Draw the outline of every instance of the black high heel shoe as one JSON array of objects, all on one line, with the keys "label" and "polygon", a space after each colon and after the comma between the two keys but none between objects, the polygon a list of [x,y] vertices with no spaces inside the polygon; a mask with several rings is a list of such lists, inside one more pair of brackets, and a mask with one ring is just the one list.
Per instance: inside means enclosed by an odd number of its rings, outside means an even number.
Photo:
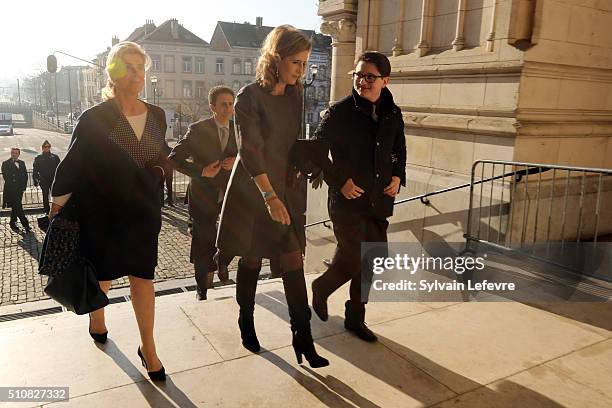
[{"label": "black high heel shoe", "polygon": [[300,336],[297,331],[293,331],[293,339],[292,344],[297,360],[298,364],[302,364],[303,360],[301,356],[305,356],[311,368],[319,368],[329,366],[329,361],[317,354],[311,336]]},{"label": "black high heel shoe", "polygon": [[153,381],[165,381],[166,379],[165,369],[162,364],[161,369],[156,371],[148,371],[148,369],[146,361],[141,351],[140,347],[138,347],[138,356],[140,357],[143,367],[146,369],[150,379]]},{"label": "black high heel shoe", "polygon": [[[90,328],[88,331],[92,339],[96,342],[101,344],[105,344],[107,341],[108,331],[107,331],[103,333],[93,333]],[[89,315],[89,323],[90,321],[89,327],[91,326],[91,315]]]}]

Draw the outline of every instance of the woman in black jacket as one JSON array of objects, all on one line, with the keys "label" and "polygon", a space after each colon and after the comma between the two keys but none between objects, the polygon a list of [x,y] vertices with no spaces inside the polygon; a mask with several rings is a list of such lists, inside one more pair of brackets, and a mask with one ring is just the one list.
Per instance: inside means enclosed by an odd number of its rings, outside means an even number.
[{"label": "woman in black jacket", "polygon": [[[350,299],[345,304],[345,327],[366,341],[377,341],[376,336],[365,325],[364,321],[370,278],[361,279],[361,242],[387,242],[388,217],[392,215],[394,200],[399,191],[400,184],[405,186],[405,174],[406,154],[404,127],[401,111],[395,104],[391,92],[387,89],[391,68],[387,57],[377,52],[366,52],[359,57],[353,76],[353,93],[329,108],[315,133],[313,145],[316,151],[312,159],[323,171],[324,179],[329,186],[328,208],[337,241],[336,251],[328,270],[313,282],[313,309],[322,320],[328,320],[327,297],[350,279]],[[332,161],[327,156],[331,151]]]},{"label": "woman in black jacket", "polygon": [[[125,276],[129,278],[132,302],[142,341],[137,353],[152,380],[165,380],[165,370],[157,355],[153,334],[155,297],[153,284],[154,270],[157,264],[158,237],[161,227],[161,203],[159,197],[164,175],[163,166],[170,149],[165,141],[166,123],[164,110],[139,100],[138,96],[144,85],[145,72],[150,60],[138,43],[122,42],[115,45],[109,52],[106,69],[109,79],[104,91],[105,101],[83,113],[73,133],[69,151],[58,167],[52,189],[53,203],[49,216],[53,217],[63,205],[76,205],[79,216],[81,254],[93,263],[102,291],[108,292],[112,280]],[[108,337],[104,317],[104,308],[90,314],[89,334],[96,342],[105,343]]]},{"label": "woman in black jacket", "polygon": [[218,248],[229,256],[241,256],[237,274],[236,298],[240,307],[239,326],[244,347],[253,352],[260,351],[260,346],[255,332],[253,316],[256,289],[262,258],[279,259],[291,323],[294,350],[300,364],[304,354],[312,368],[329,365],[328,361],[316,353],[310,329],[310,319],[302,256],[305,246],[304,226],[306,198],[298,184],[297,172],[289,160],[289,154],[300,133],[302,92],[301,81],[311,48],[310,40],[300,31],[290,26],[279,26],[269,33],[264,43],[256,71],[256,81],[242,89],[237,96],[235,106],[235,120],[239,145],[239,156],[234,165],[222,211],[217,241]]}]

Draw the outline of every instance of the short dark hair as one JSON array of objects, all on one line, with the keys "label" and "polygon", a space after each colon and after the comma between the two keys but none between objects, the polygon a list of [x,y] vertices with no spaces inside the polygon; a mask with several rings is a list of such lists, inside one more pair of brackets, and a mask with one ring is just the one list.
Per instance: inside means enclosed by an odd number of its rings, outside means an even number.
[{"label": "short dark hair", "polygon": [[225,86],[220,85],[214,87],[210,89],[208,96],[208,101],[210,105],[215,105],[218,96],[225,93],[231,95],[234,99],[235,97],[234,91],[230,88]]},{"label": "short dark hair", "polygon": [[47,140],[45,140],[42,145],[42,147],[51,147],[51,145],[49,141]]},{"label": "short dark hair", "polygon": [[391,65],[389,59],[383,54],[379,52],[375,51],[366,51],[359,56],[356,62],[356,64],[361,61],[371,63],[375,65],[380,73],[384,77],[389,77],[391,72]]}]

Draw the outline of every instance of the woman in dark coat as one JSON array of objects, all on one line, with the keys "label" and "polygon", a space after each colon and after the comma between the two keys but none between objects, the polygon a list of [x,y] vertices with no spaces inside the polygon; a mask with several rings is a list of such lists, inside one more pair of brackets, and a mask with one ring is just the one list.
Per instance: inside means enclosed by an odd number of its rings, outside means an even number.
[{"label": "woman in dark coat", "polygon": [[[390,62],[386,56],[377,52],[366,52],[359,57],[355,70],[352,94],[339,101],[328,109],[315,133],[312,143],[318,151],[312,160],[323,169],[324,178],[329,186],[328,208],[337,241],[336,251],[328,270],[313,282],[313,309],[322,320],[328,320],[327,297],[350,280],[350,299],[345,304],[345,327],[363,340],[372,342],[378,339],[365,324],[365,306],[370,288],[371,276],[362,277],[361,242],[387,242],[387,217],[392,216],[395,197],[401,185],[405,185],[406,151],[403,120],[400,108],[395,105],[391,92],[387,88],[391,70]],[[332,162],[328,157],[331,151]]]},{"label": "woman in dark coat", "polygon": [[282,276],[291,322],[294,349],[299,363],[304,354],[312,368],[329,365],[328,361],[316,354],[310,328],[310,318],[303,266],[303,253],[305,246],[304,220],[306,197],[299,189],[298,174],[289,160],[289,153],[300,133],[302,98],[301,80],[311,49],[310,40],[300,31],[290,26],[279,26],[270,32],[264,43],[256,71],[256,81],[242,89],[236,98],[235,111],[236,132],[239,144],[239,155],[234,166],[222,211],[217,245],[226,255],[241,256],[237,276],[236,298],[240,308],[239,324],[243,346],[253,352],[259,351],[260,347],[255,331],[253,317],[256,289],[262,258],[279,259]]},{"label": "woman in dark coat", "polygon": [[[80,232],[80,248],[82,255],[93,263],[102,291],[108,292],[112,280],[125,276],[129,278],[132,302],[140,332],[141,342],[138,353],[152,380],[165,380],[165,370],[157,355],[153,336],[155,299],[153,283],[154,271],[157,264],[158,237],[161,227],[161,204],[159,197],[164,175],[163,170],[164,161],[170,150],[165,142],[166,120],[162,109],[139,100],[138,96],[144,85],[145,72],[149,59],[140,45],[123,41],[110,50],[107,61],[108,84],[104,91],[106,101],[84,112],[75,128],[69,150],[57,170],[52,189],[53,203],[49,216],[53,217],[63,205],[76,205],[79,216]],[[90,314],[90,334],[95,341],[105,343],[108,337],[104,317],[104,308]]]}]

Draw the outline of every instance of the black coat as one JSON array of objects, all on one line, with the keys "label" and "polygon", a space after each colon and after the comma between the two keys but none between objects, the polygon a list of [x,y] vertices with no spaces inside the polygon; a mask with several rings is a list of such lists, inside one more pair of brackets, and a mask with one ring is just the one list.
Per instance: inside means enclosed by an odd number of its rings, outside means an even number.
[{"label": "black coat", "polygon": [[[189,206],[190,215],[196,220],[212,219],[213,224],[219,215],[219,208],[218,201],[220,190],[224,193],[230,176],[230,171],[221,169],[215,178],[202,177],[202,169],[211,163],[229,157],[235,157],[238,153],[234,130],[234,125],[231,120],[229,126],[230,132],[229,139],[225,150],[221,152],[221,145],[219,139],[217,126],[213,118],[209,118],[194,123],[190,125],[186,134],[172,150],[168,158],[173,166],[179,171],[191,177],[190,185]],[[192,163],[186,160],[192,158]]]},{"label": "black coat", "polygon": [[18,169],[14,163],[12,158],[3,162],[1,168],[4,180],[3,201],[3,208],[12,207],[17,199],[21,201],[22,196],[27,187],[28,176],[26,167],[24,161],[17,159]]},{"label": "black coat", "polygon": [[[224,195],[231,171],[221,169],[216,177],[210,178],[202,176],[202,171],[204,167],[218,160],[220,161],[228,157],[236,157],[238,153],[234,130],[234,124],[230,121],[229,127],[230,133],[226,147],[222,152],[217,125],[212,117],[191,124],[185,136],[173,149],[169,156],[170,163],[179,171],[191,177],[188,200],[189,206],[189,212],[194,221],[190,258],[193,263],[198,259],[206,259],[209,263],[216,251],[215,244],[217,232],[216,222],[220,211],[219,196]],[[191,162],[186,160],[190,158]]]},{"label": "black coat", "polygon": [[[242,89],[236,97],[235,110],[236,132],[239,150],[239,155],[233,168],[222,210],[217,242],[217,246],[227,255],[248,255],[266,258],[273,258],[287,251],[288,234],[294,234],[303,252],[305,246],[305,234],[304,230],[306,199],[302,185],[296,178],[297,172],[289,159],[289,154],[300,133],[302,99],[299,90],[288,86],[285,95],[275,96],[265,91],[255,82]],[[252,177],[266,173],[275,192],[285,205],[291,218],[291,228],[272,220],[267,210],[261,194]]]},{"label": "black coat", "polygon": [[78,208],[80,228],[80,248],[83,256],[92,261],[101,280],[111,280],[121,276],[132,275],[143,277],[149,273],[151,278],[157,262],[157,240],[161,225],[161,209],[160,192],[163,173],[159,169],[165,162],[170,149],[163,138],[166,128],[165,114],[161,108],[147,104],[148,112],[152,114],[162,136],[156,141],[159,149],[158,158],[148,163],[144,169],[139,167],[129,154],[108,137],[122,115],[115,101],[109,100],[93,107],[82,114],[74,130],[69,150],[57,169],[52,188],[52,196],[59,196],[70,193]]},{"label": "black coat", "polygon": [[[394,198],[383,193],[384,189],[391,181],[392,176],[400,177],[401,185],[405,186],[406,150],[403,119],[400,108],[395,105],[391,93],[387,88],[383,88],[380,102],[376,108],[377,122],[372,116],[373,104],[360,96],[353,90],[352,94],[339,101],[327,110],[315,133],[313,144],[316,152],[311,159],[323,169],[325,182],[329,185],[328,205],[330,213],[356,213],[367,214],[379,218],[386,218],[393,214]],[[345,198],[340,191],[348,178],[352,178],[353,182],[366,191],[359,198],[350,200]],[[331,151],[332,161],[327,156]]]},{"label": "black coat", "polygon": [[60,162],[60,158],[56,155],[52,153],[47,154],[43,153],[36,156],[34,160],[33,167],[33,180],[35,185],[39,185],[38,184],[50,186],[54,178],[56,170]]}]

